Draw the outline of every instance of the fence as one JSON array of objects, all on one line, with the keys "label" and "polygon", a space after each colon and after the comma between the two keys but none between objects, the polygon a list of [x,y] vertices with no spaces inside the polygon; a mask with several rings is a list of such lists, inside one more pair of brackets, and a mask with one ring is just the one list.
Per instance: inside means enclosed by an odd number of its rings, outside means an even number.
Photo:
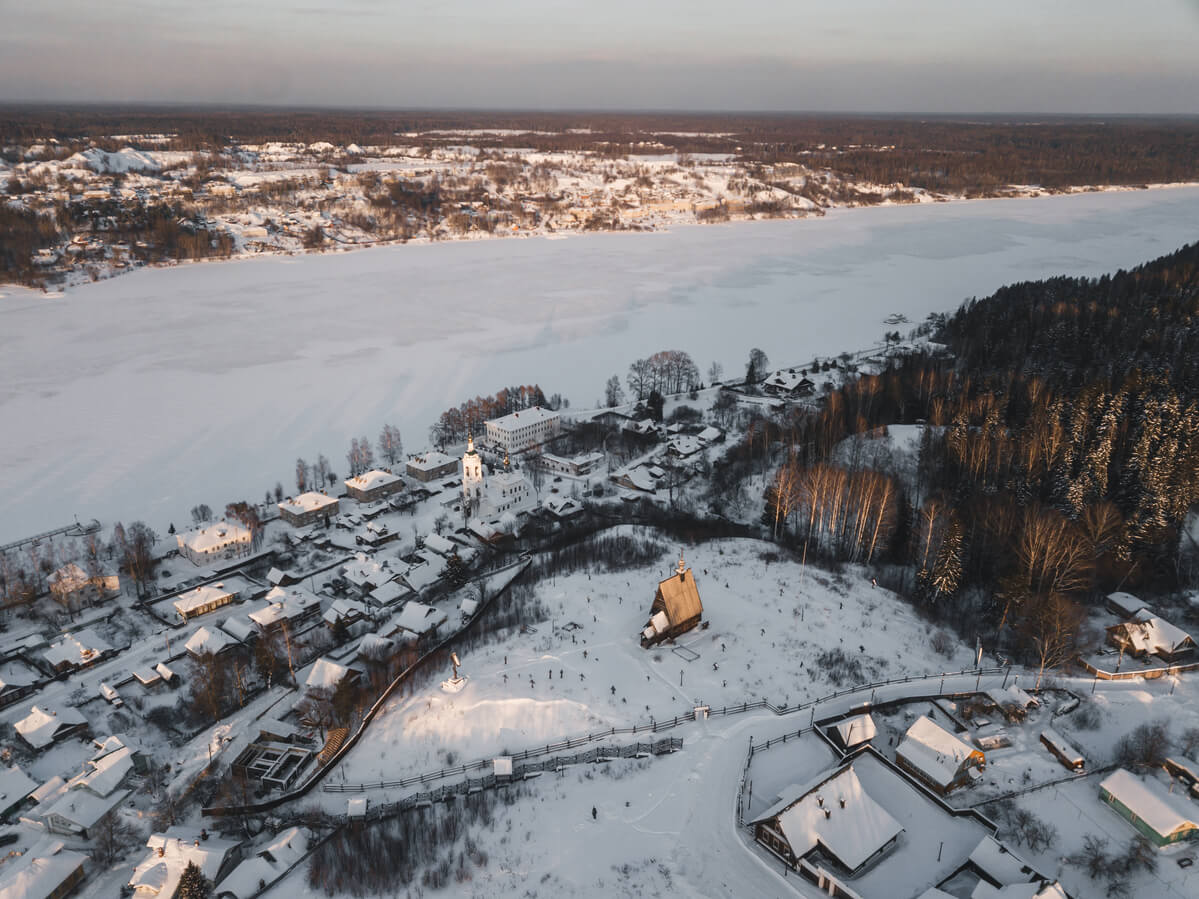
[{"label": "fence", "polygon": [[982,800],[969,807],[977,808],[991,803],[1013,798],[1061,784],[1085,779],[1097,775],[1108,773],[1117,769],[1118,765],[1112,764],[1091,770],[1076,772],[1045,782],[1036,784]]},{"label": "fence", "polygon": [[[995,675],[1009,672],[1007,667],[995,667],[986,669],[971,669],[924,676],[908,676],[847,688],[796,706],[777,706],[764,699],[700,712],[694,709],[681,715],[620,728],[616,727],[523,750],[510,756],[516,761],[559,752],[617,736],[659,732],[694,722],[701,713],[710,717],[734,715],[759,710],[768,710],[777,715],[787,715],[806,710],[813,710],[820,704],[852,694],[870,691],[872,703],[874,692],[883,687],[905,684],[942,680],[938,693],[904,697],[904,701],[917,701],[944,695],[958,695],[973,691],[952,690],[948,694],[944,693],[944,679],[950,677]],[[339,785],[327,785],[322,789],[332,792],[356,792],[366,789],[409,786],[419,782],[428,782],[484,769],[492,766],[493,758],[487,758],[397,781]],[[754,750],[768,748],[775,743],[798,737],[811,729],[811,725],[758,746]]]},{"label": "fence", "polygon": [[[355,732],[345,740],[334,755],[324,764],[317,768],[305,782],[288,793],[257,803],[219,808],[202,808],[201,815],[207,817],[217,817],[252,814],[270,811],[282,805],[303,797],[324,778],[345,755],[355,746],[377,714],[390,699],[396,689],[417,672],[429,664],[456,640],[466,634],[480,619],[483,612],[503,591],[497,591],[477,610],[466,626],[450,634],[433,646],[419,658],[395,677],[367,711]],[[526,558],[522,558],[508,567],[527,566],[530,561]]]},{"label": "fence", "polygon": [[[655,756],[675,752],[682,748],[683,740],[679,738],[668,738],[650,743],[636,743],[595,747],[570,756],[557,755],[521,764],[516,763],[517,758],[529,758],[524,754],[513,757],[513,780],[575,764],[589,764],[610,759]],[[371,789],[402,788],[447,777],[470,770],[493,767],[494,760],[438,771],[394,781],[360,784],[327,784],[322,788],[327,792],[356,793]],[[421,796],[444,797],[491,787],[497,783],[495,774],[476,779],[469,778],[458,783],[439,788],[428,794],[415,794]],[[505,782],[508,778],[500,777],[499,783]]]},{"label": "fence", "polygon": [[1192,662],[1184,664],[1119,672],[1109,672],[1098,668],[1080,657],[1076,659],[1083,668],[1098,679],[1103,680],[1126,680],[1139,678],[1150,679],[1156,679],[1185,672],[1199,670],[1199,662]]}]

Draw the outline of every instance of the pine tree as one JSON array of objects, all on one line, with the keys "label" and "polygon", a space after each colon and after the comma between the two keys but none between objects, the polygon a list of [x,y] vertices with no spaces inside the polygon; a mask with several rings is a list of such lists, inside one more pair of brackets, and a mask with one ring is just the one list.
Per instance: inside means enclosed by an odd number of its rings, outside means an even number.
[{"label": "pine tree", "polygon": [[176,899],[210,899],[213,893],[213,885],[203,874],[199,867],[193,862],[189,862],[182,874],[175,895]]},{"label": "pine tree", "polygon": [[937,554],[928,582],[932,589],[932,602],[944,596],[949,596],[956,592],[962,577],[963,538],[960,523],[955,519],[950,523]]}]

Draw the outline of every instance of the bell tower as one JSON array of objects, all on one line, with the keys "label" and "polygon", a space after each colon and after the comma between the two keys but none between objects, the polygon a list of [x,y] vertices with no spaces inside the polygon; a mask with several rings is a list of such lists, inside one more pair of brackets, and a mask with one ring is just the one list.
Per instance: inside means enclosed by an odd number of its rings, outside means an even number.
[{"label": "bell tower", "polygon": [[468,446],[462,464],[463,478],[462,482],[464,510],[468,516],[476,509],[482,496],[483,480],[482,461],[473,444],[473,435],[468,435]]}]

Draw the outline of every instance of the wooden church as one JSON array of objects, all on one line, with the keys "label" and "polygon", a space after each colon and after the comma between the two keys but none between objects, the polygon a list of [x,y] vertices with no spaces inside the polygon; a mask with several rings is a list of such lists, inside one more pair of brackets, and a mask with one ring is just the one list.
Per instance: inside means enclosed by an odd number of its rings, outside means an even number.
[{"label": "wooden church", "polygon": [[701,621],[703,608],[692,571],[680,556],[677,568],[671,576],[659,583],[653,602],[649,619],[641,634],[641,646],[646,648],[676,637],[695,627]]}]

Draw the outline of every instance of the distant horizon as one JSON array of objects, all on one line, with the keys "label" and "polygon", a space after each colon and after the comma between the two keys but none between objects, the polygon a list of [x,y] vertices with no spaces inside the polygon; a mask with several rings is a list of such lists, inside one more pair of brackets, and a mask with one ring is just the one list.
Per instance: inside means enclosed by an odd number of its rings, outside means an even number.
[{"label": "distant horizon", "polygon": [[1192,112],[1146,111],[1130,112],[1053,111],[963,109],[952,111],[820,108],[775,109],[679,107],[570,107],[435,105],[389,105],[302,103],[142,100],[131,101],[0,99],[0,109],[31,109],[48,111],[77,110],[215,112],[259,111],[280,112],[325,112],[379,114],[474,114],[494,116],[513,115],[572,115],[651,116],[660,115],[734,117],[798,117],[959,120],[969,118],[998,121],[1071,119],[1180,120],[1199,120],[1199,109]]},{"label": "distant horizon", "polygon": [[1199,115],[1199,1],[1157,0],[1138,6],[1112,0],[1011,0],[1004,4],[964,4],[950,0],[843,0],[838,4],[744,0],[734,8],[716,0],[611,0],[601,6],[558,0],[460,0],[388,2],[377,0],[258,0],[250,5],[221,0],[196,5],[158,0],[49,0],[36,4],[9,4],[0,41],[0,100],[39,103],[188,103],[372,109],[688,110],[854,112],[905,110],[923,114],[1080,115]]}]

